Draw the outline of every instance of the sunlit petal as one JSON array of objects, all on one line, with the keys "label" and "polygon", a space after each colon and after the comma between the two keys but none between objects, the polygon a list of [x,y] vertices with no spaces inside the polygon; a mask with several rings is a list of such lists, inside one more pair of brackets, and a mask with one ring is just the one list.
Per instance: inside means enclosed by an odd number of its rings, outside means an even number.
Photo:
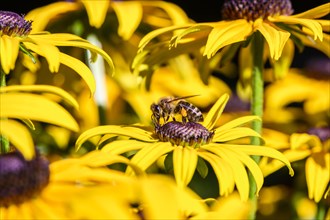
[{"label": "sunlit petal", "polygon": [[316,153],[311,157],[309,157],[306,161],[306,180],[308,188],[308,194],[310,199],[314,199],[316,201],[314,202],[319,202],[322,198],[325,192],[330,180],[330,153],[325,154],[323,153]]},{"label": "sunlit petal", "polygon": [[19,118],[35,120],[53,124],[67,128],[74,131],[78,131],[79,127],[77,123],[71,115],[62,107],[56,103],[42,96],[33,94],[15,93],[0,93],[0,118]]},{"label": "sunlit petal", "polygon": [[18,55],[19,49],[19,39],[17,38],[13,38],[6,35],[2,35],[1,37],[0,35],[0,62],[2,70],[7,74],[11,71],[10,70],[14,69],[16,60]]},{"label": "sunlit petal", "polygon": [[8,139],[22,154],[25,158],[27,160],[29,160],[33,158],[35,154],[35,149],[32,137],[31,136],[30,132],[25,126],[18,122],[13,120],[0,120],[0,134]]},{"label": "sunlit petal", "polygon": [[223,125],[216,128],[217,132],[220,132],[225,130],[230,129],[237,127],[238,127],[247,123],[251,122],[255,120],[261,120],[260,117],[256,116],[244,116],[230,121]]},{"label": "sunlit petal", "polygon": [[138,150],[149,144],[150,143],[147,143],[135,140],[116,140],[118,141],[111,142],[105,145],[104,146],[101,150],[101,151],[112,154],[118,155],[134,150]]},{"label": "sunlit petal", "polygon": [[212,107],[206,116],[202,124],[203,124],[203,126],[210,130],[213,129],[214,125],[216,124],[222,113],[225,107],[225,106],[229,99],[229,95],[227,94],[223,94]]},{"label": "sunlit petal", "polygon": [[282,30],[274,25],[269,24],[261,20],[257,20],[254,24],[256,29],[260,31],[261,33],[265,38],[268,44],[271,58],[277,60],[281,57],[283,49],[286,43],[290,36],[290,33],[286,31]]},{"label": "sunlit petal", "polygon": [[247,127],[241,127],[237,128],[234,128],[230,129],[220,132],[216,129],[215,130],[215,134],[213,138],[213,141],[216,142],[224,142],[233,140],[245,137],[253,136],[261,138],[261,135],[257,132]]},{"label": "sunlit petal", "polygon": [[323,33],[322,26],[315,20],[310,19],[296,18],[289,16],[280,16],[276,17],[269,17],[268,19],[273,22],[282,22],[286,24],[299,24],[304,26],[312,31],[314,36],[314,40],[319,39],[322,41],[323,37]]},{"label": "sunlit petal", "polygon": [[32,92],[45,93],[49,93],[54,94],[60,97],[65,101],[76,109],[79,109],[79,107],[78,103],[69,93],[62,89],[57,87],[46,85],[10,85],[12,86],[2,87],[0,90],[2,92]]},{"label": "sunlit petal", "polygon": [[143,13],[143,8],[140,2],[134,1],[121,1],[123,2],[117,1],[119,2],[114,2],[113,1],[112,6],[117,16],[119,24],[118,30],[118,34],[125,40],[128,40],[132,35],[135,31],[136,29],[139,25],[141,21]]},{"label": "sunlit petal", "polygon": [[298,14],[293,15],[290,17],[302,18],[306,18],[310,19],[315,18],[319,18],[324,16],[330,13],[330,3],[326,3],[326,4],[321,5],[314,8]]},{"label": "sunlit petal", "polygon": [[276,150],[272,148],[263,146],[259,146],[249,145],[248,147],[240,145],[227,144],[223,144],[223,145],[234,148],[237,150],[241,151],[249,155],[255,155],[264,156],[276,159],[280,161],[285,164],[288,168],[289,169],[289,173],[292,177],[294,174],[294,172],[289,161],[283,154]]},{"label": "sunlit petal", "polygon": [[[147,145],[136,153],[131,160],[132,163],[135,164],[143,170],[145,170],[151,165],[160,157],[165,154],[171,151],[173,151],[173,146],[169,143],[164,143],[160,142],[160,143],[151,144]],[[126,173],[131,174],[132,174],[132,170],[129,166],[126,171]]]},{"label": "sunlit petal", "polygon": [[95,27],[98,28],[103,24],[105,18],[109,7],[110,1],[111,0],[105,1],[95,1],[85,0],[81,0],[85,7],[88,15],[90,25]]},{"label": "sunlit petal", "polygon": [[134,127],[110,125],[106,125],[104,126],[100,126],[93,128],[90,129],[82,133],[79,137],[76,142],[76,151],[77,149],[78,151],[82,144],[90,138],[95,137],[93,136],[98,136],[106,134],[111,133],[114,135],[121,136],[125,136],[133,138],[139,140],[149,142],[153,142],[157,141],[151,137],[152,133],[149,132],[142,129],[136,128]]},{"label": "sunlit petal", "polygon": [[208,37],[208,40],[205,47],[204,54],[205,55],[209,58],[213,56],[218,50],[227,45],[246,40],[247,36],[251,34],[252,30],[252,26],[247,20],[243,19],[239,20],[229,21],[222,21],[216,24],[214,28],[211,32]]},{"label": "sunlit petal", "polygon": [[207,152],[198,152],[198,155],[204,159],[208,162],[209,162],[213,169],[215,174],[217,177],[219,184],[219,194],[222,196],[227,196],[232,192],[233,192],[235,185],[235,181],[232,170],[229,164],[223,159],[214,154]]},{"label": "sunlit petal", "polygon": [[179,146],[174,148],[173,153],[173,165],[175,178],[177,183],[179,187],[184,187],[188,185],[188,184],[191,180],[195,172],[197,164],[198,158],[196,150],[192,148],[188,147],[183,147]]},{"label": "sunlit petal", "polygon": [[92,94],[94,94],[96,87],[95,80],[93,75],[90,69],[82,62],[80,60],[66,54],[62,53],[61,52],[59,57],[61,63],[71,68],[81,76],[88,86]]}]

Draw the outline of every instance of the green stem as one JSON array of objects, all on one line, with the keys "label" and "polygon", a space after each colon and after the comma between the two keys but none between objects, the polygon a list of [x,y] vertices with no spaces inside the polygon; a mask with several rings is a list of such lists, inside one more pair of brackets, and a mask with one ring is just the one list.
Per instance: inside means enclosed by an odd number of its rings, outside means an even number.
[{"label": "green stem", "polygon": [[[9,142],[8,138],[0,134],[0,154],[9,152],[10,148]],[[6,75],[0,67],[0,87],[5,87],[6,85]],[[1,120],[5,120],[7,119],[1,118],[0,119]]]},{"label": "green stem", "polygon": [[317,212],[315,218],[316,219],[325,219],[326,215],[327,208],[329,208],[324,201],[320,201],[317,205]]},{"label": "green stem", "polygon": [[[264,40],[262,35],[258,32],[256,32],[253,37],[251,44],[251,49],[253,60],[253,65],[251,81],[252,90],[251,107],[251,113],[258,116],[262,119],[263,111],[263,96],[264,92],[263,90],[264,86],[263,77],[263,60]],[[250,194],[249,195],[252,206],[252,208],[250,212],[249,219],[255,219],[257,210],[257,197],[256,195],[257,189],[255,181],[251,173],[249,173]],[[262,130],[262,121],[252,121],[252,129],[261,134]],[[251,145],[261,145],[261,140],[257,137],[251,137]],[[258,156],[251,156],[253,160],[257,163],[259,163],[260,157]]]}]

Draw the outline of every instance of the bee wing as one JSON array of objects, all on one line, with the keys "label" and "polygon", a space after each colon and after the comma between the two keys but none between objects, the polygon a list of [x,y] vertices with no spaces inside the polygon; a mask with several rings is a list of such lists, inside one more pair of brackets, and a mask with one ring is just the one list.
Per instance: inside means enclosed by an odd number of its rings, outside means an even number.
[{"label": "bee wing", "polygon": [[178,97],[170,100],[166,103],[169,103],[174,101],[183,100],[181,99],[186,99],[198,96],[201,96],[199,95],[190,95],[188,96]]}]

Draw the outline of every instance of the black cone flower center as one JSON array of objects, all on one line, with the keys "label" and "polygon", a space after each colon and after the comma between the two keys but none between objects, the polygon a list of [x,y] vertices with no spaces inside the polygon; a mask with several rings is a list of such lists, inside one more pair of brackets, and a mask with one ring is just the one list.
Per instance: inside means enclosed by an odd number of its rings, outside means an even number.
[{"label": "black cone flower center", "polygon": [[49,180],[50,171],[49,170],[49,163],[45,158],[41,157],[38,152],[35,158],[29,161],[25,160],[23,156],[18,152],[12,152],[6,154],[0,155],[0,207],[7,207],[12,204],[17,205],[26,201],[34,197],[48,184]]},{"label": "black cone flower center", "polygon": [[226,0],[223,5],[222,14],[223,19],[229,20],[244,19],[253,21],[259,18],[265,19],[269,16],[280,15],[291,15],[293,12],[292,6],[290,0]]},{"label": "black cone flower center", "polygon": [[0,36],[3,35],[14,36],[12,37],[18,36],[23,37],[28,35],[32,29],[32,21],[28,21],[24,19],[24,17],[17,14],[13,12],[5,11],[0,11]]},{"label": "black cone flower center", "polygon": [[194,122],[190,122],[184,123],[175,121],[171,121],[163,125],[155,127],[155,131],[157,135],[160,140],[166,142],[170,142],[175,145],[187,146],[198,147],[211,141],[214,135],[214,132],[208,130],[202,125],[198,123]]}]

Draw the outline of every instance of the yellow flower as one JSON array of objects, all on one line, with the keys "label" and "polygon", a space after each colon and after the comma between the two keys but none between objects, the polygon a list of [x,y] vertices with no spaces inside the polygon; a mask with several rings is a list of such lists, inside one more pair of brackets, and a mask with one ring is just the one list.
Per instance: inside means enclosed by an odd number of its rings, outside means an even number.
[{"label": "yellow flower", "polygon": [[[188,185],[197,169],[203,177],[207,175],[205,160],[211,165],[215,172],[219,183],[220,195],[227,195],[233,191],[236,185],[242,199],[247,201],[249,192],[249,183],[246,168],[251,171],[256,181],[258,192],[263,184],[263,176],[258,166],[249,156],[252,155],[259,155],[274,158],[284,163],[290,170],[290,174],[293,175],[293,171],[289,163],[285,157],[277,151],[271,148],[260,146],[234,144],[229,142],[237,139],[250,136],[261,136],[249,128],[240,126],[251,121],[260,119],[255,116],[248,116],[239,118],[229,122],[219,127],[214,127],[220,117],[223,110],[228,99],[228,94],[221,96],[206,116],[202,124],[191,122],[183,123],[170,121],[161,126],[156,126],[154,131],[149,127],[137,125],[127,126],[119,126],[115,125],[101,126],[87,130],[80,135],[76,142],[76,149],[78,150],[84,142],[92,137],[100,135],[105,135],[100,141],[100,145],[104,145],[101,150],[112,155],[117,155],[130,152],[128,155],[134,154],[130,162],[145,170],[158,160],[164,156],[171,162],[171,156],[173,161],[174,174],[177,184],[181,187]],[[132,175],[132,171],[129,167],[126,172]]]},{"label": "yellow flower", "polygon": [[0,34],[0,61],[2,70],[7,74],[15,68],[15,64],[20,50],[27,54],[35,63],[36,61],[34,55],[35,54],[42,56],[47,60],[50,72],[58,72],[60,64],[62,64],[69,67],[75,71],[84,79],[92,93],[95,91],[95,84],[93,76],[90,70],[84,63],[79,60],[60,51],[56,46],[64,46],[77,47],[90,50],[92,54],[91,60],[93,61],[97,58],[97,54],[100,54],[110,66],[113,70],[113,64],[111,58],[104,51],[85,40],[77,36],[70,34],[51,34],[47,32],[38,32],[30,33],[32,29],[32,21],[26,21],[24,18],[13,12],[1,11],[0,14],[1,25]]},{"label": "yellow flower", "polygon": [[[313,124],[320,123],[325,123],[328,119],[328,111],[330,104],[330,90],[329,85],[330,81],[328,79],[320,80],[304,76],[307,73],[296,69],[290,69],[287,77],[282,80],[274,82],[265,89],[265,104],[264,119],[265,123],[269,122],[284,123],[292,122],[299,119]],[[302,103],[302,108],[292,106],[291,103]],[[316,122],[311,122],[316,119]],[[312,117],[317,115],[319,117]]]},{"label": "yellow flower", "polygon": [[118,28],[118,34],[126,40],[130,39],[142,21],[156,27],[167,26],[173,24],[181,24],[189,21],[182,9],[172,3],[161,1],[113,1],[109,0],[99,1],[78,0],[73,2],[69,2],[65,1],[53,3],[46,6],[35,9],[28,13],[26,18],[36,20],[36,18],[40,18],[36,23],[36,29],[40,31],[44,29],[53,18],[58,18],[59,15],[63,16],[67,13],[71,13],[75,11],[83,11],[83,6],[87,13],[90,25],[100,29],[104,23],[109,13],[114,12],[117,16],[119,25]]},{"label": "yellow flower", "polygon": [[[141,69],[142,63],[144,68],[147,66],[151,69],[156,60],[161,61],[183,53],[189,53],[197,49],[202,48],[202,54],[208,58],[214,57],[218,51],[215,61],[223,65],[240,48],[240,75],[241,81],[238,88],[240,94],[245,95],[246,85],[251,76],[253,60],[250,48],[253,36],[258,32],[262,35],[268,47],[268,53],[264,54],[270,58],[270,63],[274,66],[275,72],[275,78],[282,78],[286,73],[291,63],[294,52],[294,42],[300,49],[305,45],[318,49],[330,57],[329,48],[330,36],[322,31],[328,31],[330,27],[328,20],[318,19],[325,16],[330,13],[330,3],[325,4],[302,13],[294,15],[291,15],[293,11],[289,0],[282,1],[276,0],[262,1],[226,0],[222,9],[222,13],[224,20],[216,22],[195,23],[176,25],[155,30],[146,35],[140,42],[139,48],[139,53],[136,59],[140,61],[141,65],[133,66],[134,68]],[[158,42],[150,43],[155,37],[165,37]],[[200,75],[208,75],[207,71],[203,70]]]},{"label": "yellow flower", "polygon": [[[269,130],[264,132],[265,136],[271,137],[273,138],[267,138],[269,142],[274,141],[273,143],[269,143],[269,145],[276,149],[281,151],[287,157],[290,162],[293,162],[306,159],[305,164],[306,179],[308,190],[308,195],[310,199],[314,199],[315,202],[319,202],[323,197],[325,198],[329,196],[330,189],[328,184],[330,180],[330,129],[326,127],[324,128],[318,128],[310,129],[308,133],[293,133],[289,138],[287,135]],[[263,158],[260,163],[260,166],[265,176],[269,175],[282,167],[282,164],[277,161],[270,161],[266,158]]]},{"label": "yellow flower", "polygon": [[[26,126],[30,127],[31,129],[35,129],[32,121],[38,121],[53,124],[76,132],[80,129],[77,123],[70,113],[56,102],[63,100],[78,110],[78,104],[72,96],[60,88],[44,85],[21,85],[19,86],[9,86],[0,88],[0,134],[5,137],[23,154],[26,159],[32,159],[34,155],[34,144],[29,130]],[[50,94],[57,98],[53,99],[46,96]],[[14,119],[22,120],[20,122]]]},{"label": "yellow flower", "polygon": [[[121,202],[125,197],[125,193],[129,190],[133,183],[132,179],[124,175],[124,173],[106,168],[104,166],[115,163],[123,163],[130,164],[128,159],[119,156],[107,155],[101,152],[92,152],[80,158],[63,159],[49,164],[47,160],[37,153],[35,158],[27,162],[19,152],[12,152],[0,155],[0,183],[1,187],[0,192],[0,219],[99,219],[104,218],[119,219],[136,219],[130,210],[132,209],[128,203]],[[95,161],[94,157],[103,159]],[[121,201],[118,195],[121,195]]]}]

